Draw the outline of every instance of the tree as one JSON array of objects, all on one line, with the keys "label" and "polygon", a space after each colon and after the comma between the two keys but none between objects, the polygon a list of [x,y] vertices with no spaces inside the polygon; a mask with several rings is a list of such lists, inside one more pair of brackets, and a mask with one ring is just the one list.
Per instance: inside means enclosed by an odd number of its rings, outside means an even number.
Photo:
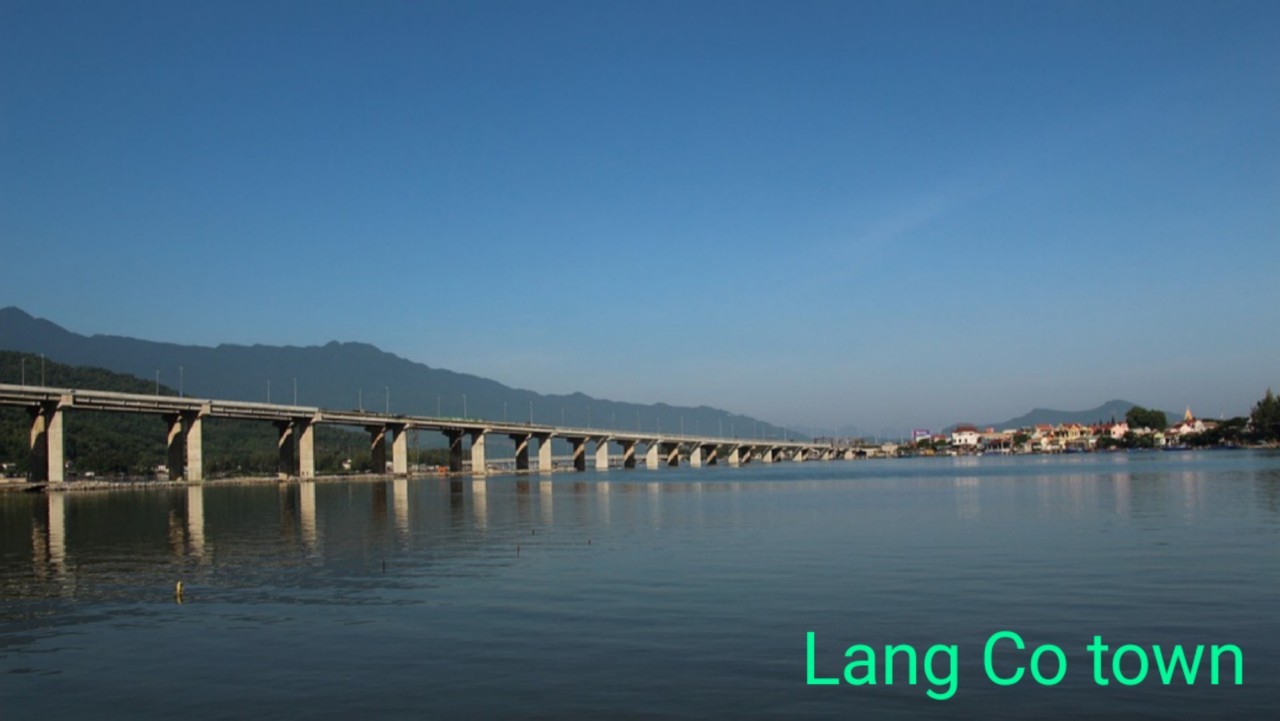
[{"label": "tree", "polygon": [[1264,397],[1254,407],[1250,415],[1250,424],[1257,439],[1263,441],[1275,441],[1280,440],[1280,400],[1275,397],[1272,391],[1269,387]]},{"label": "tree", "polygon": [[1167,426],[1166,414],[1162,411],[1147,409],[1140,406],[1134,406],[1125,415],[1126,421],[1131,429],[1144,428],[1155,430],[1164,430]]}]

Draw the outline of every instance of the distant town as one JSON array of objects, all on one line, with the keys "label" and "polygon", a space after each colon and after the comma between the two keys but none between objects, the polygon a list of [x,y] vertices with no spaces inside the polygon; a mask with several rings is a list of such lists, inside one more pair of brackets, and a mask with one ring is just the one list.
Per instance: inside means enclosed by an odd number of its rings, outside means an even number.
[{"label": "distant town", "polygon": [[899,444],[887,443],[870,450],[868,455],[905,456],[1086,453],[1103,451],[1212,448],[1275,447],[1280,440],[1280,402],[1269,389],[1264,398],[1257,403],[1250,415],[1223,420],[1198,419],[1189,406],[1180,421],[1169,424],[1165,412],[1134,405],[1123,418],[1090,424],[1070,422],[1058,424],[1040,424],[1012,429],[980,428],[971,424],[959,424],[947,433],[932,433],[926,430],[914,430],[912,442]]}]

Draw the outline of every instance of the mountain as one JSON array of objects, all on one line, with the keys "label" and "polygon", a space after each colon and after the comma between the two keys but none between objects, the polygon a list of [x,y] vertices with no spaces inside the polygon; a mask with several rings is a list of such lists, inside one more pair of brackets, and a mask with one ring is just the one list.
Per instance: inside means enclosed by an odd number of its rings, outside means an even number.
[{"label": "mountain", "polygon": [[[1025,428],[1040,424],[1057,425],[1067,423],[1090,424],[1124,419],[1126,413],[1137,404],[1123,400],[1110,400],[1095,408],[1081,411],[1068,411],[1037,408],[1021,416],[1000,423],[972,424],[980,428],[992,427],[998,430]],[[1183,413],[1166,411],[1166,417],[1171,423],[1181,418]],[[954,425],[947,429],[954,429]]]},{"label": "mountain", "polygon": [[[487,378],[435,368],[390,354],[368,344],[331,342],[322,346],[219,345],[215,347],[182,345],[106,335],[85,336],[67,330],[48,320],[35,318],[16,307],[0,309],[0,349],[39,354],[70,365],[99,367],[158,383],[179,389],[188,396],[293,403],[295,383],[297,404],[336,409],[364,409],[416,415],[446,416],[519,421],[584,427],[695,432],[753,437],[783,437],[785,429],[753,418],[705,406],[685,407],[660,404],[649,405],[596,399],[583,394],[548,395],[512,388]],[[38,383],[37,370],[27,366],[27,384]],[[17,383],[19,378],[3,377],[0,382]]]}]

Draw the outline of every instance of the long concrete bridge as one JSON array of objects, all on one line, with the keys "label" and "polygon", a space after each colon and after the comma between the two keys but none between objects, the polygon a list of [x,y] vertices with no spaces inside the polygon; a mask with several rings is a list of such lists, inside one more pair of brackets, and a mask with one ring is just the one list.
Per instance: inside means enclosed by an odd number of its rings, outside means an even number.
[{"label": "long concrete bridge", "polygon": [[678,466],[683,458],[689,466],[715,465],[722,460],[732,466],[753,462],[771,463],[783,460],[853,458],[855,450],[826,443],[798,440],[768,440],[566,427],[561,426],[322,409],[318,407],[0,384],[0,406],[25,407],[30,415],[30,476],[33,481],[63,482],[66,478],[64,416],[76,410],[153,414],[167,420],[168,465],[171,480],[203,481],[202,422],[205,418],[258,420],[276,427],[280,478],[314,478],[315,474],[314,428],[318,424],[364,427],[369,433],[374,469],[385,470],[389,448],[392,475],[408,475],[408,431],[421,430],[440,432],[449,440],[449,471],[461,472],[469,449],[471,471],[480,475],[487,471],[485,448],[487,436],[508,436],[515,444],[515,470],[531,470],[532,444],[537,443],[536,470],[549,471],[553,469],[552,439],[563,439],[571,445],[573,469],[586,470],[589,444],[596,470],[610,468],[610,443],[621,447],[622,467],[635,468],[642,456],[644,467]]}]

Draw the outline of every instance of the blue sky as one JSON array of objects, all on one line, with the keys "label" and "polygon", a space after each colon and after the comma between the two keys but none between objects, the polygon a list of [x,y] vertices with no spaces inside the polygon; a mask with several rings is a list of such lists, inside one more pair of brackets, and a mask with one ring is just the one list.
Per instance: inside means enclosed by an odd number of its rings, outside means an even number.
[{"label": "blue sky", "polygon": [[1114,398],[1210,416],[1244,413],[1269,385],[1280,387],[1280,30],[1280,4],[1272,2],[671,2],[77,3],[0,1],[0,305],[16,305],[74,330],[191,343],[317,344],[361,339],[412,359],[544,392],[576,391],[629,401],[714,405],[788,424],[853,424],[870,433],[1012,417],[1037,406],[1080,410]]}]

